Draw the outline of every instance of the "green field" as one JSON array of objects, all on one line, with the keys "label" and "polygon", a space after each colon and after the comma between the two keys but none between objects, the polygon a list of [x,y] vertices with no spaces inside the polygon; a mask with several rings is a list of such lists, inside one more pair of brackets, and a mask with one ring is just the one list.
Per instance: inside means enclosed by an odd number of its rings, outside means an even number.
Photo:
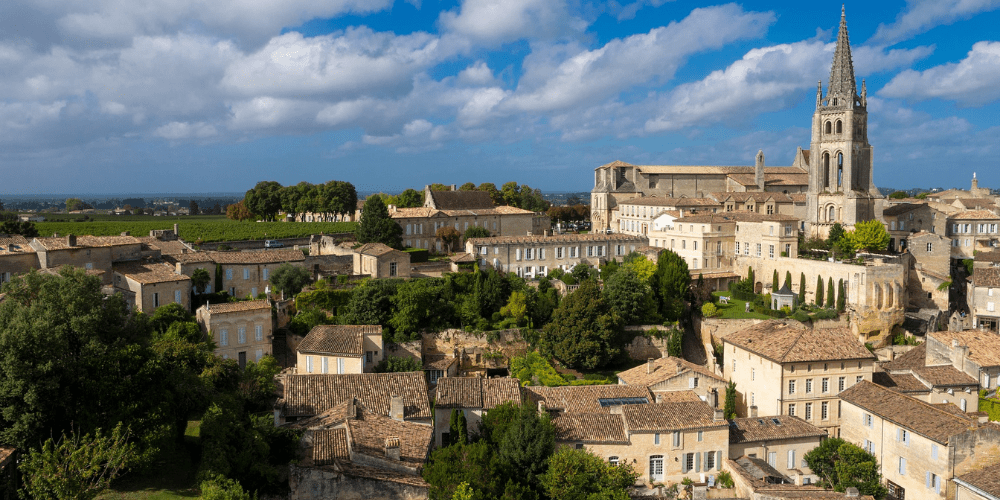
[{"label": "green field", "polygon": [[83,216],[73,217],[68,215],[54,214],[44,222],[34,223],[41,236],[50,236],[55,233],[62,235],[72,234],[79,235],[110,236],[128,232],[134,236],[147,236],[151,230],[162,229],[172,229],[174,223],[178,224],[179,236],[187,242],[208,242],[242,240],[257,240],[281,238],[307,237],[311,234],[353,232],[356,226],[355,222],[243,222],[233,221],[219,215],[171,217],[139,216],[89,215],[90,220],[76,222]]}]

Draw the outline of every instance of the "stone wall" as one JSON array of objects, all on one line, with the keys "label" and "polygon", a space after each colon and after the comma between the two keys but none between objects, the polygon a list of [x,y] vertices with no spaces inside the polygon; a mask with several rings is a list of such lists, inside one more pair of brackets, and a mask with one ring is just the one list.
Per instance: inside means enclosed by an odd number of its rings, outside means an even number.
[{"label": "stone wall", "polygon": [[338,472],[334,467],[300,467],[290,466],[289,484],[290,490],[288,500],[323,500],[332,498],[340,500],[426,500],[429,496],[429,487],[417,485],[424,482],[418,477],[413,477],[413,484],[371,478],[351,476]]},{"label": "stone wall", "polygon": [[492,332],[467,332],[457,329],[448,329],[440,332],[424,333],[421,340],[423,355],[454,355],[460,358],[459,371],[475,371],[491,368],[505,367],[509,365],[510,358],[524,354],[528,349],[528,343],[522,339],[520,329],[501,330]]}]

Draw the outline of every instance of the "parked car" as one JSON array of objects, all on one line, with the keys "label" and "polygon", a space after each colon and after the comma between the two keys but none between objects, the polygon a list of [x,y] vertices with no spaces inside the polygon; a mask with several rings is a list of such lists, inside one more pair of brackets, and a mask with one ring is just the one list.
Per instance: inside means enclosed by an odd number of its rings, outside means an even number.
[{"label": "parked car", "polygon": [[264,244],[265,248],[280,248],[284,246],[282,242],[277,240],[265,240]]}]

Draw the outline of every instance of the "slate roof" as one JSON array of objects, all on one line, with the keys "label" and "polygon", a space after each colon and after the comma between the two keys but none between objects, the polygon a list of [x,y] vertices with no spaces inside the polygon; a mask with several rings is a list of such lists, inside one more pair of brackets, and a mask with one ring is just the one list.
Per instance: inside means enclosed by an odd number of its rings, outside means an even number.
[{"label": "slate roof", "polygon": [[948,346],[952,345],[952,340],[958,340],[960,345],[969,347],[968,359],[978,364],[982,367],[1000,366],[1000,344],[997,340],[996,334],[975,330],[966,330],[959,332],[947,331],[931,332],[927,334]]},{"label": "slate roof", "polygon": [[974,487],[994,497],[1000,497],[1000,463],[996,463],[982,468],[956,477],[954,480],[958,483]]},{"label": "slate roof", "polygon": [[993,288],[1000,287],[1000,267],[975,267],[973,270],[973,284],[978,287],[986,287]]},{"label": "slate roof", "polygon": [[838,360],[875,359],[874,355],[861,344],[848,328],[815,329],[790,326],[778,321],[766,321],[726,336],[723,342],[734,345],[778,363]]},{"label": "slate roof", "polygon": [[321,430],[313,431],[313,448],[312,452],[313,464],[319,466],[350,461],[347,432],[346,428],[337,428],[335,429]]},{"label": "slate roof", "polygon": [[426,461],[433,438],[433,426],[396,420],[370,411],[362,405],[357,406],[357,417],[346,421],[353,452],[375,457],[384,458],[387,441],[391,439],[398,440],[400,451],[400,462],[409,467],[418,468]]},{"label": "slate roof", "polygon": [[304,352],[335,355],[344,355],[360,357],[364,355],[363,340],[366,335],[373,334],[382,335],[382,327],[378,325],[316,325],[306,336],[296,349],[300,352]]},{"label": "slate roof", "polygon": [[271,308],[270,299],[261,299],[255,300],[209,304],[207,306],[208,310],[212,315],[252,311]]},{"label": "slate roof", "polygon": [[795,416],[780,415],[776,416],[741,418],[729,420],[729,443],[734,444],[814,437],[819,438],[827,436],[827,432]]},{"label": "slate roof", "polygon": [[395,395],[402,396],[404,403],[404,419],[427,419],[431,418],[427,384],[423,372],[406,372],[402,373],[325,374],[289,374],[284,376],[284,397],[278,401],[278,406],[284,408],[285,415],[289,417],[307,417],[319,414],[349,398],[355,398],[368,409],[381,415],[389,415],[391,398]]},{"label": "slate roof", "polygon": [[600,399],[629,398],[646,398],[647,402],[655,401],[648,388],[641,386],[619,385],[593,385],[591,386],[569,386],[557,387],[529,386],[523,388],[526,399],[536,406],[539,401],[544,402],[548,410],[564,411],[568,413],[611,413],[611,406],[601,407]]},{"label": "slate roof", "polygon": [[667,356],[651,361],[651,368],[649,362],[619,373],[618,378],[629,385],[650,386],[674,377],[679,374],[691,371],[703,376],[724,382],[724,379],[713,373],[706,368],[676,357]]},{"label": "slate roof", "polygon": [[287,262],[295,262],[304,261],[305,257],[302,251],[294,249],[270,249],[263,250],[232,252],[206,252],[213,261],[220,264],[275,264]]},{"label": "slate roof", "polygon": [[908,351],[900,355],[893,360],[881,364],[882,368],[887,371],[904,371],[925,366],[926,354],[926,342],[914,347]]},{"label": "slate roof", "polygon": [[726,420],[715,421],[714,416],[714,411],[706,402],[672,402],[656,403],[645,405],[624,405],[622,409],[626,427],[631,432],[639,432],[668,431],[688,429],[725,427],[729,424]]},{"label": "slate roof", "polygon": [[486,209],[495,207],[489,193],[485,191],[430,191],[430,196],[433,200],[428,200],[428,204],[433,204],[434,207],[441,210]]},{"label": "slate roof", "polygon": [[859,407],[871,413],[941,444],[947,445],[950,436],[963,432],[974,425],[973,419],[948,412],[920,400],[867,381],[862,381],[840,393],[841,400]]},{"label": "slate roof", "polygon": [[606,444],[610,443],[619,444],[625,444],[629,442],[626,434],[622,414],[592,413],[560,413],[552,420],[557,441],[577,441]]},{"label": "slate roof", "polygon": [[190,277],[175,272],[175,267],[169,265],[161,262],[150,263],[132,262],[113,263],[112,270],[141,284],[148,284],[172,282],[189,281]]}]

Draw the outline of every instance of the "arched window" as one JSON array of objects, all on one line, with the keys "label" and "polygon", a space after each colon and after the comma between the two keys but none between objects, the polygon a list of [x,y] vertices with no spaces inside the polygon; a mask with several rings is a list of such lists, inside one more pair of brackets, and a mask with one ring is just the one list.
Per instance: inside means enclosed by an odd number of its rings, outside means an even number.
[{"label": "arched window", "polygon": [[843,154],[838,152],[837,161],[837,184],[838,188],[843,186]]},{"label": "arched window", "polygon": [[828,210],[828,221],[833,222],[831,221],[835,221],[835,208],[831,205]]},{"label": "arched window", "polygon": [[842,127],[842,122],[841,120],[837,120],[836,125],[836,133],[841,135],[843,126]]},{"label": "arched window", "polygon": [[823,172],[822,176],[823,182],[823,187],[827,189],[830,185],[829,178],[830,156],[828,152],[823,153]]},{"label": "arched window", "polygon": [[825,132],[826,134],[830,134],[832,131],[832,126],[830,121],[827,121],[825,125]]}]

